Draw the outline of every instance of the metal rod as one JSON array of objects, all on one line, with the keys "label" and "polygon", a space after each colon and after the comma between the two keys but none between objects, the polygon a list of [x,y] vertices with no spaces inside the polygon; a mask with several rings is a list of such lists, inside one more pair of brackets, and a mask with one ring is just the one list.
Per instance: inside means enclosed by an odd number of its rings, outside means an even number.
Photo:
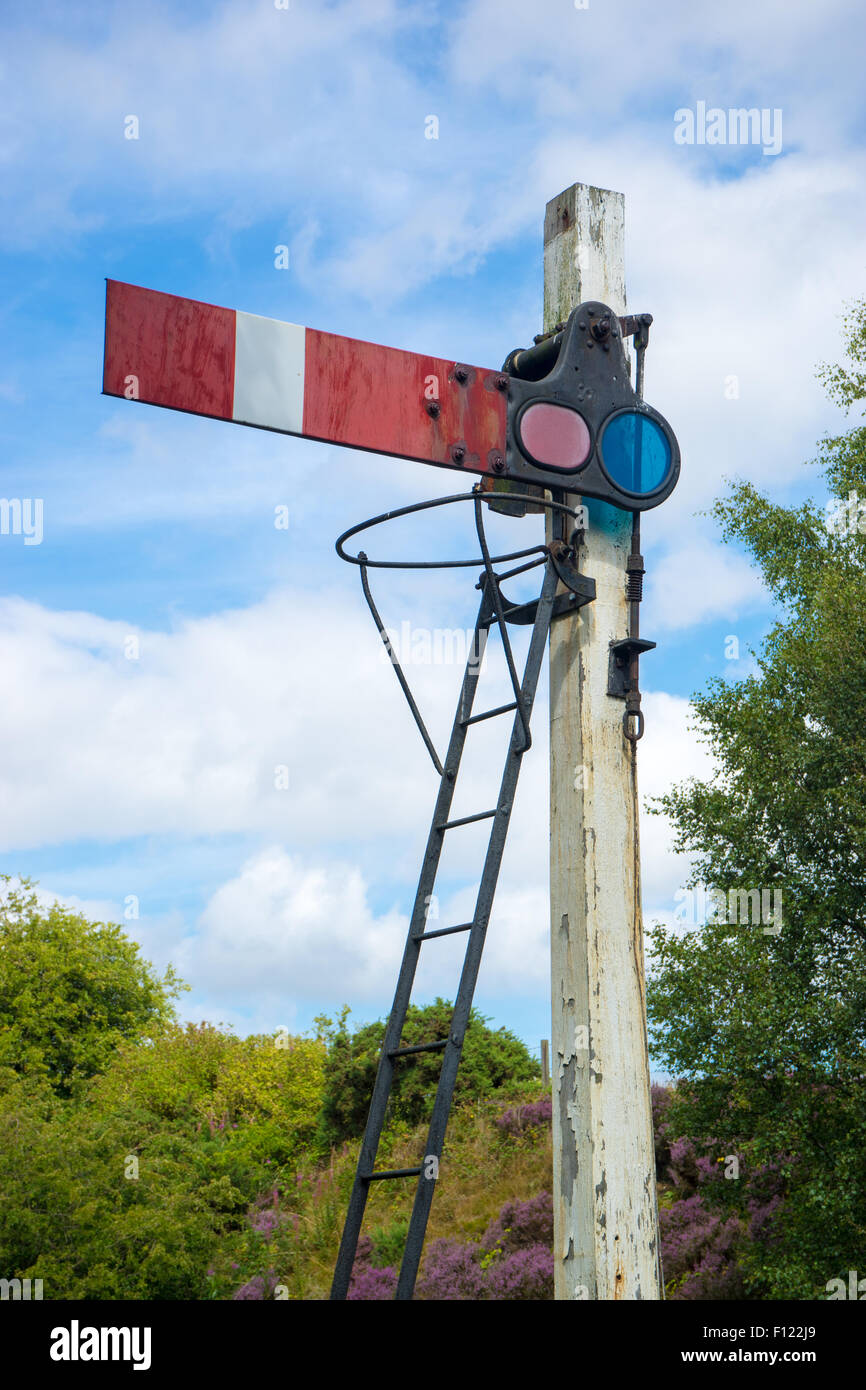
[{"label": "metal rod", "polygon": [[[524,564],[515,567],[502,573],[497,574],[498,581],[501,582],[540,565],[546,563],[547,552],[545,547],[544,553],[537,558]],[[475,587],[480,589],[483,585],[483,577]],[[498,560],[493,563],[499,563]]]},{"label": "metal rod", "polygon": [[419,711],[373,599],[369,586],[366,563],[362,563],[360,569],[363,592],[382,641],[387,651],[399,683],[408,703],[414,719],[436,769],[441,778],[443,774],[443,768],[425,724]]},{"label": "metal rod", "polygon": [[364,1180],[367,1182],[414,1176],[420,1175],[423,1170],[421,1166],[400,1169],[384,1170],[368,1174]]},{"label": "metal rod", "polygon": [[[493,817],[497,812],[497,807],[490,810],[451,820],[441,824],[438,828],[442,831]],[[469,721],[461,721],[468,726]]]},{"label": "metal rod", "polygon": [[[531,348],[511,351],[502,369],[509,374],[523,380],[538,381],[550,374],[556,364],[565,334],[564,327],[552,332],[539,335]],[[620,316],[618,320],[622,336],[639,335],[653,321],[650,314]],[[642,362],[639,356],[638,371],[642,370]]]},{"label": "metal rod", "polygon": [[[629,687],[623,721],[624,733],[629,740],[635,742],[643,736],[644,718],[640,705],[639,682],[640,651],[633,648],[629,663]],[[639,638],[640,616],[640,605],[642,593],[642,570],[629,572],[628,595],[628,637]],[[640,557],[640,513],[636,511],[632,514],[631,557]],[[633,731],[631,724],[632,718],[636,723]]]},{"label": "metal rod", "polygon": [[389,1054],[392,1058],[420,1053],[444,1050],[448,1043],[448,1039],[413,1045],[395,1049]]},{"label": "metal rod", "polygon": [[484,531],[479,494],[476,498],[475,511],[476,530],[484,559],[485,570],[488,578],[488,588],[500,629],[505,656],[523,730],[525,752],[531,747],[531,738],[528,721],[522,703],[521,693],[503,609],[502,598],[497,578],[494,573]]},{"label": "metal rod", "polygon": [[467,725],[475,724],[518,708],[516,701],[514,701],[494,708],[490,710],[477,715],[472,716],[463,722]]},{"label": "metal rod", "polygon": [[472,924],[471,922],[445,928],[437,929],[422,934],[417,939],[421,941],[471,930]]},{"label": "metal rod", "polygon": [[547,376],[556,364],[564,337],[564,330],[552,336],[545,337],[532,347],[512,354],[507,361],[509,374],[525,380],[538,381]]}]

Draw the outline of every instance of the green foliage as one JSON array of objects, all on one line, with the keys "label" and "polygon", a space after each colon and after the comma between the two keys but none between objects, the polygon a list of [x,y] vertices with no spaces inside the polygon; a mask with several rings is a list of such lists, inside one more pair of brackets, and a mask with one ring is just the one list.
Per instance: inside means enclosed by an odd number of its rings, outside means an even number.
[{"label": "green foliage", "polygon": [[[344,1009],[335,1025],[325,1018],[317,1020],[328,1047],[320,1128],[322,1144],[338,1145],[363,1133],[385,1031],[385,1019],[349,1031],[347,1021],[348,1009]],[[473,1009],[466,1032],[455,1091],[455,1100],[484,1099],[503,1087],[512,1088],[537,1081],[541,1070],[520,1039],[507,1029],[489,1030],[484,1018]],[[441,1066],[441,1053],[418,1054],[397,1063],[388,1114],[388,1122],[413,1126],[430,1116]],[[431,1006],[409,1006],[400,1046],[405,1046],[448,1038],[454,1005],[438,997]]]},{"label": "green foliage", "polygon": [[0,1183],[5,1195],[0,1213],[0,1258],[5,1269],[44,1280],[45,1298],[187,1298],[201,1296],[203,1264],[221,1222],[222,1208],[234,1200],[224,1184],[219,1192],[188,1182],[182,1149],[164,1145],[156,1162],[149,1163],[138,1182],[124,1177],[128,1142],[121,1120],[54,1097],[44,1083],[27,1093],[27,1083],[15,1082],[0,1098]]},{"label": "green foliage", "polygon": [[[788,508],[771,503],[747,483],[739,483],[713,508],[726,540],[742,543],[760,568],[780,614],[757,656],[757,674],[736,682],[714,681],[693,702],[701,734],[711,746],[720,771],[711,782],[686,782],[657,802],[675,827],[677,849],[693,855],[693,881],[725,892],[738,887],[782,889],[783,925],[778,936],[755,925],[713,922],[683,935],[659,926],[652,934],[655,962],[647,990],[653,1053],[667,1070],[685,1079],[671,1105],[674,1132],[694,1138],[712,1135],[723,1153],[737,1153],[751,1185],[772,1171],[775,1194],[758,1221],[759,1199],[751,1203],[751,1243],[743,1258],[751,1297],[821,1297],[828,1280],[862,1264],[866,1233],[866,845],[866,537],[857,524],[828,529],[826,512],[811,503]],[[866,430],[860,426],[821,445],[821,460],[833,494],[847,500],[850,490],[866,499]],[[846,408],[866,402],[866,302],[849,313],[844,334],[851,365],[822,372],[833,397]],[[731,1208],[744,1210],[746,1184],[719,1184]]]},{"label": "green foliage", "polygon": [[385,1227],[379,1227],[371,1232],[371,1263],[379,1267],[390,1266],[400,1268],[409,1228],[409,1220],[404,1217],[395,1220]]},{"label": "green foliage", "polygon": [[242,1040],[209,1024],[172,1028],[147,1048],[123,1048],[113,1066],[92,1084],[89,1100],[99,1111],[123,1117],[130,1136],[138,1136],[144,1153],[150,1143],[163,1143],[170,1134],[195,1145],[196,1163],[211,1174],[226,1175],[252,1196],[269,1163],[276,1170],[293,1167],[313,1145],[321,1099],[325,1049],[321,1043],[302,1038],[252,1036]]},{"label": "green foliage", "polygon": [[[327,1299],[358,1155],[357,1141],[330,1153],[328,1160],[301,1170],[294,1181],[261,1196],[243,1233],[224,1240],[208,1281],[212,1297],[234,1297],[241,1285],[259,1285],[243,1296],[264,1298],[275,1277],[293,1299]],[[427,1237],[427,1248],[444,1237],[478,1241],[505,1201],[520,1201],[550,1185],[551,1151],[549,1126],[514,1135],[497,1124],[504,1100],[500,1094],[488,1101],[458,1104],[451,1116]],[[413,1183],[375,1184],[369,1198],[362,1245],[368,1246],[370,1263],[377,1269],[400,1264],[414,1196]],[[426,1124],[411,1128],[401,1125],[387,1129],[377,1158],[382,1167],[404,1167],[416,1164],[426,1142]]]},{"label": "green foliage", "polygon": [[139,955],[139,948],[114,924],[94,923],[58,904],[42,909],[29,881],[18,889],[7,874],[0,879],[0,974],[0,1083],[25,1074],[44,1077],[60,1096],[69,1096],[81,1082],[103,1070],[120,1042],[156,1034],[175,1017],[172,1001],[184,987],[170,966],[161,980]]},{"label": "green foliage", "polygon": [[[345,1009],[336,1026],[323,1017],[313,1038],[255,1036],[240,1040],[222,1026],[177,1024],[170,1001],[182,986],[171,970],[159,981],[118,926],[93,923],[57,905],[43,910],[29,884],[15,890],[7,879],[0,915],[0,1264],[9,1277],[40,1278],[48,1299],[197,1299],[269,1296],[278,1277],[293,1297],[326,1295],[356,1159],[354,1152],[332,1155],[323,1122],[326,1071],[332,1096],[348,1075],[363,1125],[372,1080],[363,1068],[378,1025],[349,1037]],[[473,1101],[507,1084],[509,1098],[517,1098],[539,1068],[508,1030],[493,1032],[473,1013],[464,1054],[462,1093]],[[400,1104],[379,1147],[381,1161],[406,1166],[406,1148],[419,1142],[412,1118],[427,1113],[439,1057],[426,1059],[398,1091]],[[461,1189],[479,1179],[483,1155],[507,1146],[512,1171],[527,1145],[503,1138],[488,1124],[479,1140],[472,1115],[457,1113],[452,1130],[468,1125],[469,1148],[454,1154],[454,1181]],[[405,1239],[410,1194],[374,1194],[371,1204],[376,1258],[392,1262]],[[409,1041],[446,1036],[452,1009],[440,1000],[428,1009],[412,1009],[407,1029]]]},{"label": "green foliage", "polygon": [[58,1099],[44,1080],[15,1080],[0,1098],[0,1267],[44,1280],[47,1298],[193,1299],[211,1296],[206,1269],[219,1257],[242,1253],[249,1241],[247,1208],[264,1189],[293,1180],[299,1158],[316,1154],[313,1146],[321,1094],[324,1046],[311,1039],[253,1037],[242,1040],[208,1025],[169,1028],[149,1044],[123,1044],[106,1071],[72,1101]]}]

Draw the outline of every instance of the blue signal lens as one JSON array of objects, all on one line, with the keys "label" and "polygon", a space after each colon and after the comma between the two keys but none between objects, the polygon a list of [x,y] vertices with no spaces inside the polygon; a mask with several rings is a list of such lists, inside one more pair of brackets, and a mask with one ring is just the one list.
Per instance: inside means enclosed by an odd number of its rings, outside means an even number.
[{"label": "blue signal lens", "polygon": [[670,471],[672,460],[670,443],[663,429],[652,417],[638,411],[625,411],[613,417],[604,427],[599,444],[602,462],[607,473],[616,486],[630,493],[646,495],[656,491],[665,481]]}]

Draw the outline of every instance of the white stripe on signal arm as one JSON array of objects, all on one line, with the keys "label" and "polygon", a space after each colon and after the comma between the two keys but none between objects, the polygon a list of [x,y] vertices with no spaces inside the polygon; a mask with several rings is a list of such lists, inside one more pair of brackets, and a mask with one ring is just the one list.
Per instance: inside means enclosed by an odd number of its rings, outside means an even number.
[{"label": "white stripe on signal arm", "polygon": [[297,434],[303,433],[303,418],[306,329],[302,326],[238,311],[236,317],[234,393],[232,419],[236,422]]}]

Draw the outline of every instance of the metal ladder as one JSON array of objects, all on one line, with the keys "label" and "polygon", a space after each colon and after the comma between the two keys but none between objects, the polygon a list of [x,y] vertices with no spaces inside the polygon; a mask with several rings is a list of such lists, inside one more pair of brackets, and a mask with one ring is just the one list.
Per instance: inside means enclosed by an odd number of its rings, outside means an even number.
[{"label": "metal ladder", "polygon": [[[569,562],[573,553],[562,541],[541,548],[543,557],[498,576],[494,573],[484,536],[478,499],[475,518],[486,569],[479,582],[481,601],[445,761],[440,763],[393,653],[396,672],[441,778],[392,1007],[384,1035],[381,1055],[329,1298],[340,1301],[347,1297],[366,1203],[372,1182],[417,1177],[417,1188],[395,1295],[396,1300],[411,1300],[415,1286],[456,1079],[523,755],[530,746],[529,723],[550,624],[556,614],[573,610],[594,597],[594,584],[578,574]],[[435,1050],[444,1053],[423,1162],[415,1167],[376,1171],[375,1162],[397,1059]],[[465,931],[469,934],[448,1038],[401,1048],[400,1044],[422,943]],[[427,931],[425,923],[447,831],[486,819],[493,820],[472,921]],[[496,807],[452,820],[449,816],[467,733],[472,725],[513,711],[515,716]],[[489,630],[498,624],[515,698],[507,704],[474,715],[472,710]],[[509,604],[500,591],[501,581],[542,562],[545,567],[540,598],[527,604]],[[518,680],[506,623],[533,624],[522,680]],[[370,594],[365,569],[361,569],[364,592],[382,638],[390,652],[390,643]],[[555,595],[560,578],[570,592]]]}]

